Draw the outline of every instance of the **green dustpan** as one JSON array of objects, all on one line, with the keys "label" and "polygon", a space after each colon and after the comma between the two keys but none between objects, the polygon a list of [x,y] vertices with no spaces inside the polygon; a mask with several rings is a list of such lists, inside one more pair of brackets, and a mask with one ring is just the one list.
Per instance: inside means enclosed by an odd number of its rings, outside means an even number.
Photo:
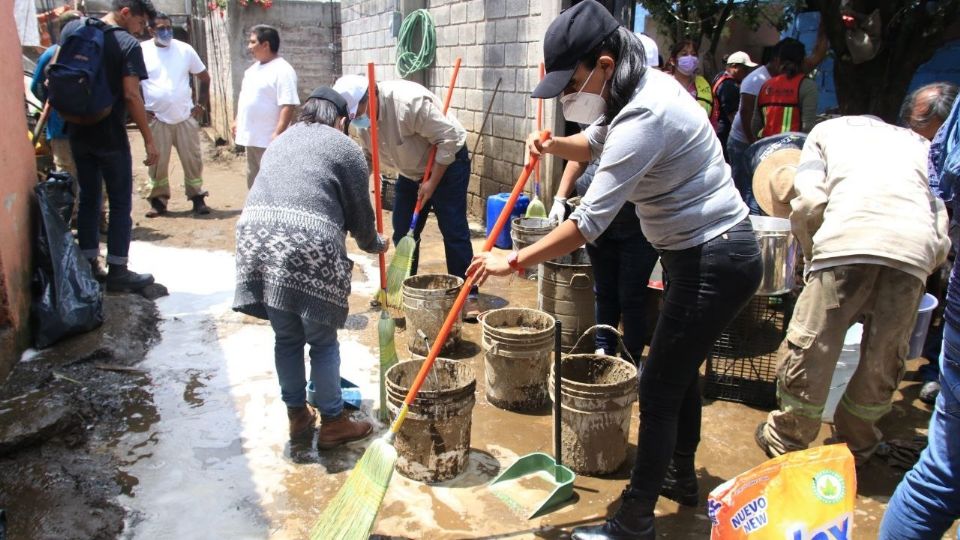
[{"label": "green dustpan", "polygon": [[[545,453],[537,452],[523,456],[499,474],[490,484],[491,491],[514,511],[530,519],[541,515],[572,498],[574,481],[577,475],[570,469],[562,465],[561,458],[561,322],[556,320],[555,333],[554,410],[554,444],[555,458]],[[549,493],[548,497],[543,497],[543,493]]]}]

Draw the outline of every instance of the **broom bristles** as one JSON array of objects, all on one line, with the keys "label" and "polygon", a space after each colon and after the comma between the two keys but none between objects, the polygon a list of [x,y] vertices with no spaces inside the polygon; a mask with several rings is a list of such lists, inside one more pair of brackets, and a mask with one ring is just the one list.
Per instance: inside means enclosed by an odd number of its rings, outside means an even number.
[{"label": "broom bristles", "polygon": [[412,235],[408,234],[401,239],[397,244],[394,256],[390,263],[387,272],[387,286],[386,305],[392,308],[402,308],[402,289],[403,283],[410,275],[413,254],[416,247],[416,242]]},{"label": "broom bristles", "polygon": [[530,218],[546,218],[547,214],[544,203],[538,198],[536,196],[529,204],[526,211],[525,217]]},{"label": "broom bristles", "polygon": [[379,373],[380,395],[380,405],[379,416],[380,420],[385,422],[389,420],[385,383],[385,375],[387,371],[391,367],[398,362],[395,344],[395,323],[392,317],[385,310],[381,312],[381,317],[378,326],[380,357]]},{"label": "broom bristles", "polygon": [[385,439],[381,437],[375,440],[367,449],[339,491],[326,507],[313,528],[310,535],[311,540],[367,540],[369,536],[392,475],[397,457],[396,449]]}]

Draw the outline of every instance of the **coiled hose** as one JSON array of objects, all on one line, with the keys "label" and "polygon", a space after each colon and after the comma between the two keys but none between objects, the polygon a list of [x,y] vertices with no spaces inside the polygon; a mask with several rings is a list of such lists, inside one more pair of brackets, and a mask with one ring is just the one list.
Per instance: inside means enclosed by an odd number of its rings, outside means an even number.
[{"label": "coiled hose", "polygon": [[[436,35],[435,24],[428,10],[420,9],[411,13],[404,18],[398,35],[396,67],[397,73],[404,78],[428,67],[434,62],[436,49]],[[418,52],[413,52],[412,48],[414,37],[419,28],[421,37]]]}]

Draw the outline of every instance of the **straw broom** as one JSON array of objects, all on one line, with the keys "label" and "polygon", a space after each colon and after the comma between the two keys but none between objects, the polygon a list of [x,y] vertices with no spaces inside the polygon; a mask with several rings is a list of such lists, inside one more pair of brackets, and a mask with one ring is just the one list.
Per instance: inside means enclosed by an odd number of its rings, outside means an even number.
[{"label": "straw broom", "polygon": [[[547,213],[544,204],[540,198],[541,192],[541,168],[538,166],[535,171],[534,196],[527,208],[525,217],[530,218],[547,218]],[[543,98],[537,100],[536,123],[536,128],[537,132],[542,131]],[[542,82],[545,72],[545,64],[541,62],[539,68],[539,77]]]},{"label": "straw broom", "polygon": [[[397,244],[394,256],[387,271],[387,292],[386,303],[389,307],[398,308],[402,307],[402,298],[401,294],[403,282],[410,276],[413,255],[416,248],[416,241],[414,237],[414,233],[424,201],[418,197],[415,207],[409,231]],[[447,114],[461,63],[461,57],[456,57],[451,80],[446,93],[443,105],[443,115]],[[437,149],[434,145],[429,152],[423,181],[429,180],[434,165]]]},{"label": "straw broom", "polygon": [[[461,310],[476,279],[476,273],[467,277],[432,346],[405,398],[402,407],[387,433],[373,442],[366,450],[345,483],[319,517],[311,532],[311,540],[364,540],[368,538],[391,478],[397,458],[393,442],[405,419],[410,407],[431,369],[453,326],[459,319]],[[538,164],[540,158],[531,156],[481,250],[488,253],[492,248],[496,239],[511,216],[511,212],[529,177]],[[549,138],[549,132],[541,132],[541,142]]]},{"label": "straw broom", "polygon": [[[381,421],[388,421],[388,415],[386,403],[385,372],[398,361],[395,345],[395,323],[393,318],[386,309],[387,288],[385,254],[381,252],[378,256],[380,280],[380,288],[374,303],[382,308],[378,325],[378,338],[380,362],[379,367],[379,384],[380,404],[379,417]],[[382,188],[382,179],[380,171],[377,112],[378,102],[376,95],[375,67],[373,63],[368,63],[368,88],[375,89],[369,94],[373,97],[369,100],[369,115],[371,119],[370,131],[372,146],[371,150],[374,184],[376,215],[376,225],[378,234],[383,235]]]}]

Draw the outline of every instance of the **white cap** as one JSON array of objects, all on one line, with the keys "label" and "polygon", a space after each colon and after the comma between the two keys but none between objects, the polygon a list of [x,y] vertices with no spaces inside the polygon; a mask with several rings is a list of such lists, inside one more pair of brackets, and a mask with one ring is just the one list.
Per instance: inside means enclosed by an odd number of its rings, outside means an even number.
[{"label": "white cap", "polygon": [[738,51],[733,53],[728,56],[726,64],[730,65],[732,64],[734,65],[741,64],[752,68],[758,65],[752,61],[747,53],[742,51]]},{"label": "white cap", "polygon": [[645,34],[638,32],[636,34],[639,38],[643,46],[646,56],[646,66],[659,67],[659,50],[655,41]]},{"label": "white cap", "polygon": [[336,80],[332,88],[339,93],[346,100],[351,120],[355,117],[359,103],[367,92],[368,88],[368,78],[358,75],[345,75]]}]

